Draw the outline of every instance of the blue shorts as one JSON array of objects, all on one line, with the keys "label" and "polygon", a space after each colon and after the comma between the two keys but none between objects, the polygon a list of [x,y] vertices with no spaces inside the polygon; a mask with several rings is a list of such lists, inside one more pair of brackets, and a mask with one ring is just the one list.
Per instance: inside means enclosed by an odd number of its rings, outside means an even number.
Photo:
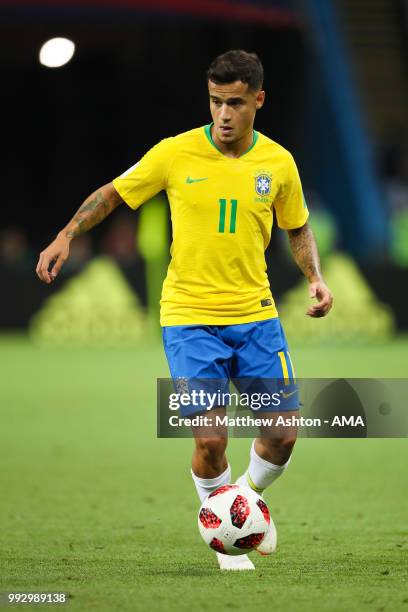
[{"label": "blue shorts", "polygon": [[[252,404],[247,407],[260,412],[295,410],[299,408],[299,398],[292,364],[285,335],[279,318],[273,318],[264,321],[231,325],[192,325],[163,327],[163,343],[171,374],[177,391],[186,392],[203,389],[207,392],[227,391],[231,379],[240,393],[252,394],[257,393],[281,393],[281,400],[278,404],[274,402],[265,403],[254,408]],[[205,405],[198,407],[190,405],[180,409],[184,417],[208,409]],[[214,407],[225,405],[220,401]]]}]

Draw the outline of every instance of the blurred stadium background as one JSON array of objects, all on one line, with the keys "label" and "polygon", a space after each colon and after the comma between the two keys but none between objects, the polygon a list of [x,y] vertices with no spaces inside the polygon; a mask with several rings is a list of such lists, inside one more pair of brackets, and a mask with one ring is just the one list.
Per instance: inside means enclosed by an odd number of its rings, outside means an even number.
[{"label": "blurred stadium background", "polygon": [[[0,308],[2,491],[7,491],[2,508],[3,588],[46,588],[88,593],[86,608],[144,610],[157,593],[156,609],[208,609],[203,575],[197,568],[184,586],[173,581],[191,576],[178,544],[192,549],[194,568],[209,562],[195,532],[192,492],[187,467],[191,441],[155,440],[155,380],[167,376],[158,330],[158,303],[172,233],[164,194],[136,211],[118,210],[100,226],[72,243],[71,257],[53,286],[42,285],[34,273],[38,255],[91,191],[118,175],[161,139],[209,122],[205,72],[212,57],[232,47],[258,52],[265,66],[267,103],[256,119],[256,128],[291,150],[298,164],[327,280],[335,296],[335,308],[326,320],[312,321],[304,315],[308,298],[301,275],[290,259],[285,233],[276,231],[266,254],[271,282],[300,376],[407,377],[408,369],[408,2],[401,0],[0,0],[0,20],[3,200],[0,235],[0,270],[2,281]],[[296,522],[304,519],[295,493],[312,497],[305,521],[320,522],[325,536],[313,535],[313,554],[304,564],[318,568],[303,591],[293,585],[305,569],[299,562],[299,531],[287,524],[286,567],[289,584],[272,582],[275,610],[287,610],[287,588],[295,589],[299,609],[373,609],[374,603],[364,599],[368,586],[375,594],[378,609],[400,609],[397,548],[393,549],[394,590],[382,591],[388,567],[377,538],[393,539],[390,524],[404,534],[401,463],[389,472],[382,456],[395,457],[395,443],[316,441],[298,444],[304,460],[274,492],[282,514],[290,501]],[[76,44],[72,60],[57,69],[43,66],[38,59],[42,44],[55,37],[65,37]],[[157,515],[163,511],[187,528],[180,540],[165,530],[160,544],[152,545],[142,525],[157,531]],[[224,577],[220,589],[233,584],[236,610],[251,605],[252,590]],[[320,592],[320,607],[311,604],[310,583],[316,589],[330,567],[334,601]],[[230,454],[239,470],[246,464],[247,444],[238,439]],[[340,564],[345,541],[355,538],[355,566]],[[359,513],[364,502],[370,503],[380,537],[369,522]],[[177,566],[154,583],[155,565],[174,562]],[[124,584],[138,599],[115,599],[114,590]],[[180,473],[178,489],[163,471],[163,455],[168,469]],[[327,481],[336,498],[323,520],[318,508],[329,508]],[[306,471],[320,466],[310,493]],[[368,555],[372,557],[363,578],[359,573]],[[180,495],[189,496],[189,505],[180,509]],[[125,546],[136,540],[139,554]],[[341,530],[333,540],[332,525]],[[126,572],[115,559],[128,563]],[[385,503],[375,494],[384,490]],[[215,588],[211,575],[205,585]]]}]

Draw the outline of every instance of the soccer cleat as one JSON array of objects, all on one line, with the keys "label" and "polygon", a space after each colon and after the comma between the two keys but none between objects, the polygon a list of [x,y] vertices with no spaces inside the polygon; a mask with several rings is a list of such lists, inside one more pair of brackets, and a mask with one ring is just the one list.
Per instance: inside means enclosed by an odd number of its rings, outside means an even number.
[{"label": "soccer cleat", "polygon": [[[267,556],[275,552],[277,545],[277,534],[275,526],[273,522],[272,518],[270,518],[270,523],[269,528],[264,537],[262,541],[259,545],[255,550],[263,556]],[[236,484],[241,486],[250,488],[256,492],[262,497],[263,490],[257,488],[252,481],[249,476],[248,472],[246,472],[236,480]]]},{"label": "soccer cleat", "polygon": [[269,528],[264,537],[262,541],[259,545],[255,550],[260,554],[264,556],[272,554],[276,550],[277,544],[277,534],[275,526],[271,517]]},{"label": "soccer cleat", "polygon": [[219,565],[221,570],[233,571],[256,570],[254,565],[247,555],[243,555],[233,556],[223,554],[217,552],[216,554]]}]

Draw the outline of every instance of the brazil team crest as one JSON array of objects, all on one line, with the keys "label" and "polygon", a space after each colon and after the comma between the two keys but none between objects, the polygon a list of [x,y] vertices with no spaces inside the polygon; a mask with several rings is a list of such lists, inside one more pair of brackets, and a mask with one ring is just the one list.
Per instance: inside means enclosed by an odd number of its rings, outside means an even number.
[{"label": "brazil team crest", "polygon": [[261,172],[255,176],[255,190],[258,195],[262,196],[266,196],[270,194],[271,190],[272,177],[269,173],[265,172]]}]

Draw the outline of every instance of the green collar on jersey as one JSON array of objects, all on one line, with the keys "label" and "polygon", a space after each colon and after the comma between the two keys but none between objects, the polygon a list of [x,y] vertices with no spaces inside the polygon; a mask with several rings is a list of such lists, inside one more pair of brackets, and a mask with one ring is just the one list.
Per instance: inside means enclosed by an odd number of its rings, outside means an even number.
[{"label": "green collar on jersey", "polygon": [[[213,147],[215,147],[223,156],[224,154],[215,143],[212,137],[211,130],[211,129],[214,124],[213,122],[210,124],[205,126],[204,129],[207,138]],[[253,148],[258,140],[259,136],[259,133],[255,130],[253,130],[253,140],[251,146],[241,155],[238,157],[242,157],[250,152]]]}]

